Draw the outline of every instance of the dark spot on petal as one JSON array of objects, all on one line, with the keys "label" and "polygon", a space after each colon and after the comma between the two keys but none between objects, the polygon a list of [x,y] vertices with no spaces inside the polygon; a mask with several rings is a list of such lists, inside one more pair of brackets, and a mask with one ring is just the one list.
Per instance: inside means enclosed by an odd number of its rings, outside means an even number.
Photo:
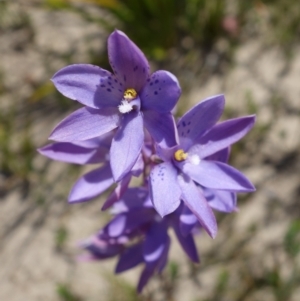
[{"label": "dark spot on petal", "polygon": [[157,84],[159,81],[160,80],[155,80],[155,84]]},{"label": "dark spot on petal", "polygon": [[107,91],[110,92],[111,92],[111,89],[108,88]]},{"label": "dark spot on petal", "polygon": [[123,76],[125,77],[123,77],[125,82],[126,82],[126,75]]},{"label": "dark spot on petal", "polygon": [[143,73],[145,73],[145,68],[143,68]]},{"label": "dark spot on petal", "polygon": [[103,83],[101,86],[102,88],[106,87]]},{"label": "dark spot on petal", "polygon": [[156,91],[153,93],[156,95],[159,93]]},{"label": "dark spot on petal", "polygon": [[187,132],[188,135],[190,132],[190,128]]},{"label": "dark spot on petal", "polygon": [[188,124],[189,126],[191,123],[191,121],[189,121]]},{"label": "dark spot on petal", "polygon": [[115,81],[115,83],[119,82],[116,80],[118,79],[113,80]]},{"label": "dark spot on petal", "polygon": [[186,125],[185,121],[182,121],[183,126],[185,127]]}]

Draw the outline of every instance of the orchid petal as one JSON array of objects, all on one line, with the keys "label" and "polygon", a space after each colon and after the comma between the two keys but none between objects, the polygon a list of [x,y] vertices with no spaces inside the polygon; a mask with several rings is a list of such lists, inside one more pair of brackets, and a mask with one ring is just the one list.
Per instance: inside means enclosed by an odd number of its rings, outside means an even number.
[{"label": "orchid petal", "polygon": [[129,183],[131,179],[131,175],[129,174],[128,174],[120,181],[115,189],[110,195],[103,205],[101,209],[102,210],[104,211],[105,210],[112,206],[113,204],[119,200],[126,191],[128,187]]},{"label": "orchid petal", "polygon": [[99,110],[83,107],[74,112],[59,123],[56,127],[52,132],[49,138],[50,139],[62,142],[71,142],[75,141],[86,140],[99,136],[108,132],[118,127],[120,119],[117,109],[113,108],[106,108]]},{"label": "orchid petal", "polygon": [[171,243],[171,240],[169,236],[167,236],[167,239],[165,243],[165,247],[156,268],[159,274],[160,273],[161,273],[167,264],[168,260],[168,255]]},{"label": "orchid petal", "polygon": [[146,128],[156,143],[165,148],[170,147],[177,145],[178,138],[173,115],[170,113],[161,113],[154,111],[143,111],[144,119],[144,123]]},{"label": "orchid petal", "polygon": [[156,265],[157,264],[154,263],[146,265],[142,272],[138,283],[137,290],[140,294],[141,293],[143,289],[146,285],[155,271]]},{"label": "orchid petal", "polygon": [[143,243],[139,243],[132,246],[127,247],[124,252],[120,255],[115,271],[115,273],[120,273],[130,269],[134,267],[143,262]]},{"label": "orchid petal", "polygon": [[74,144],[87,148],[92,148],[94,149],[99,147],[104,148],[108,150],[110,149],[112,139],[114,135],[114,130],[111,131],[106,133],[102,135],[91,139],[73,142],[73,144]]},{"label": "orchid petal", "polygon": [[119,244],[111,244],[106,241],[103,241],[95,236],[90,238],[85,241],[81,242],[80,247],[90,252],[91,253],[89,257],[84,256],[86,257],[81,258],[86,261],[96,260],[100,260],[112,257],[117,255],[121,253],[124,248],[124,246]]},{"label": "orchid petal", "polygon": [[178,220],[174,222],[173,221],[172,225],[178,240],[181,245],[183,249],[192,261],[196,263],[199,263],[199,258],[194,240],[192,235],[190,234],[184,236],[181,231],[179,222]]},{"label": "orchid petal", "polygon": [[112,213],[114,214],[118,214],[122,212],[126,212],[136,208],[148,207],[147,206],[146,200],[148,196],[148,191],[146,188],[140,187],[132,187],[128,189],[127,189],[123,195],[122,195],[117,203],[115,203],[112,209]]},{"label": "orchid petal", "polygon": [[173,109],[179,98],[181,93],[181,89],[178,80],[171,72],[160,70],[153,73],[147,82],[140,94],[140,98],[142,99],[142,110],[153,110],[162,113],[168,113]]},{"label": "orchid petal", "polygon": [[225,190],[235,192],[250,192],[255,191],[255,188],[249,180],[240,172],[234,168],[224,163],[213,161],[201,160],[200,165],[194,165],[188,162],[183,165],[183,171],[191,177],[194,181],[207,188]]},{"label": "orchid petal", "polygon": [[107,239],[114,238],[116,239],[124,235],[129,235],[137,231],[141,232],[141,226],[148,223],[153,220],[153,215],[154,217],[155,212],[154,210],[150,210],[147,208],[139,208],[130,211],[119,214],[105,226],[99,235],[103,239]]},{"label": "orchid petal", "polygon": [[228,147],[226,148],[221,150],[205,158],[206,160],[213,161],[219,161],[225,163],[227,163],[229,159],[230,151],[230,147]]},{"label": "orchid petal", "polygon": [[147,232],[144,244],[144,249],[143,253],[144,255],[144,259],[146,263],[157,262],[161,257],[166,246],[167,240],[168,240],[167,227],[166,223],[162,222],[154,222],[151,226]]},{"label": "orchid petal", "polygon": [[110,64],[116,76],[125,88],[133,88],[139,92],[145,84],[146,81],[149,76],[149,65],[147,60],[145,56],[139,48],[122,32],[116,29],[108,38],[108,53]]},{"label": "orchid petal", "polygon": [[140,176],[144,169],[144,162],[142,154],[139,155],[137,160],[132,168],[131,173],[133,176],[138,177]]},{"label": "orchid petal", "polygon": [[202,158],[209,156],[223,149],[228,147],[240,139],[250,131],[253,126],[255,122],[255,116],[248,116],[246,117],[238,118],[225,121],[216,125],[199,139],[197,140],[195,145],[190,148],[189,153],[196,153]]},{"label": "orchid petal", "polygon": [[203,133],[211,128],[218,121],[222,114],[224,108],[225,100],[223,95],[217,95],[204,100],[190,110],[182,116],[177,125],[181,147],[186,151],[193,145],[195,140],[199,138]]},{"label": "orchid petal", "polygon": [[79,164],[83,164],[100,163],[105,161],[108,151],[106,148],[100,147],[95,149],[91,148],[87,148],[77,145],[73,143],[63,142],[56,142],[58,143],[53,143],[39,149],[38,148],[39,153],[45,156],[54,160],[71,163]]},{"label": "orchid petal", "polygon": [[169,162],[165,162],[158,165],[154,166],[150,173],[150,182],[149,180],[150,188],[150,193],[151,199],[156,210],[160,215],[162,217],[176,210],[180,203],[180,199],[181,191],[179,186],[177,182],[177,171],[173,165]]},{"label": "orchid petal", "polygon": [[121,100],[123,95],[124,89],[116,77],[109,72],[97,66],[86,64],[74,64],[66,67],[60,70],[53,76],[52,80],[57,90],[70,99],[75,100],[91,108],[99,108],[117,106]]},{"label": "orchid petal", "polygon": [[167,261],[167,257],[169,249],[170,244],[170,240],[167,233],[167,229],[165,223],[153,223],[148,231],[145,239],[144,248],[144,260],[146,264],[145,268],[142,273],[138,285],[138,290],[140,293],[145,285],[146,285],[150,278],[154,273],[157,268],[160,272],[164,268]]},{"label": "orchid petal", "polygon": [[112,142],[110,153],[110,159],[113,176],[116,182],[123,178],[128,172],[130,172],[137,160],[142,148],[144,135],[143,128],[143,119],[140,112],[131,112],[123,115],[123,119],[120,126],[117,131]]},{"label": "orchid petal", "polygon": [[184,175],[181,175],[177,178],[182,191],[182,199],[184,200],[185,204],[193,213],[198,219],[200,223],[207,232],[212,238],[215,238],[217,231],[217,225],[215,217],[212,210],[209,206],[204,196],[200,190],[190,178]]},{"label": "orchid petal", "polygon": [[197,218],[191,211],[187,206],[184,206],[181,213],[179,217],[180,229],[183,236],[187,236],[195,226],[197,224],[198,220]]},{"label": "orchid petal", "polygon": [[204,190],[203,188],[204,195],[207,200],[210,207],[218,211],[229,213],[235,211],[237,211],[237,200],[236,193],[230,192],[229,191],[213,190],[206,188]]},{"label": "orchid petal", "polygon": [[111,172],[109,164],[105,164],[105,165],[86,174],[77,181],[74,185],[69,195],[69,203],[73,203],[82,202],[89,200],[99,195],[112,185],[114,183]]}]

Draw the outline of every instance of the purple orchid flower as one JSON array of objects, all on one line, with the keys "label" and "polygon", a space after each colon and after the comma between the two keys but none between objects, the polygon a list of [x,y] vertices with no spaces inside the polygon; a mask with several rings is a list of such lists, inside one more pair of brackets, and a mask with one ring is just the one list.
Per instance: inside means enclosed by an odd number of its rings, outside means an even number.
[{"label": "purple orchid flower", "polygon": [[155,141],[166,148],[176,145],[175,126],[174,119],[171,112],[179,98],[181,91],[179,84],[175,76],[166,71],[160,70],[150,75],[148,62],[141,50],[121,31],[116,30],[108,37],[108,50],[109,60],[114,74],[96,66],[85,64],[70,65],[57,72],[52,79],[57,89],[65,96],[86,105],[64,119],[52,132],[50,139],[62,142],[70,142],[86,140],[99,136],[117,128],[110,150],[110,162],[112,174],[115,181],[119,181],[131,170],[139,156],[144,140],[144,134],[143,125],[147,129]]},{"label": "purple orchid flower", "polygon": [[[112,138],[114,133],[113,132],[88,140],[69,143],[71,142],[59,142],[53,143],[39,149],[37,150],[43,155],[52,159],[64,162],[73,163],[82,165],[87,164],[96,164],[103,163],[101,166],[87,173],[78,179],[71,189],[68,199],[69,203],[75,203],[87,201],[101,194],[112,185],[114,181],[109,162],[109,151]],[[126,190],[129,184],[132,175],[139,176],[143,169],[143,162],[140,155],[130,173],[125,176],[118,184],[116,188],[108,198],[104,204],[102,209],[104,210],[110,206],[119,199]]]},{"label": "purple orchid flower", "polygon": [[[171,241],[167,231],[171,227],[174,231],[179,242],[185,252],[192,261],[198,263],[199,259],[192,233],[182,234],[180,228],[180,218],[184,205],[180,206],[174,213],[169,215],[163,219],[156,213],[150,200],[148,189],[139,187],[141,188],[129,188],[119,201],[112,206],[112,212],[116,215],[98,234],[83,242],[81,246],[89,252],[89,255],[85,255],[80,259],[87,260],[100,260],[118,255],[119,259],[116,268],[116,273],[120,273],[135,267],[140,264],[144,264],[144,268],[141,274],[138,286],[138,291],[141,292],[144,287],[155,272],[161,273],[167,263],[168,254]],[[127,246],[125,245],[132,239],[139,240],[135,244]]]},{"label": "purple orchid flower", "polygon": [[225,121],[215,125],[221,116],[224,108],[225,99],[221,94],[207,99],[198,104],[185,114],[179,121],[177,125],[179,137],[179,145],[168,149],[158,148],[158,153],[164,162],[153,167],[150,174],[150,192],[152,201],[155,208],[162,217],[173,212],[179,207],[181,200],[183,200],[185,204],[198,219],[203,227],[211,237],[215,237],[217,232],[217,224],[213,212],[206,199],[203,189],[209,189],[233,192],[250,192],[256,190],[247,178],[237,170],[223,162],[210,160],[210,156],[228,147],[244,136],[252,127],[255,121],[255,116],[249,116]]}]

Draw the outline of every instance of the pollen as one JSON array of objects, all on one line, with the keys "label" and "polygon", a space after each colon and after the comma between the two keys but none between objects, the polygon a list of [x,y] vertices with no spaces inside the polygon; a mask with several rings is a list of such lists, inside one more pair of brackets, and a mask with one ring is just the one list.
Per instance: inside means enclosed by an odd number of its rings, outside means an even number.
[{"label": "pollen", "polygon": [[120,105],[118,106],[119,112],[123,114],[128,113],[131,111],[132,111],[133,107],[132,104],[131,104],[126,100],[122,100]]},{"label": "pollen", "polygon": [[131,88],[127,89],[126,89],[123,95],[123,99],[128,101],[128,102],[136,98],[137,98],[137,91],[136,93],[135,89]]},{"label": "pollen", "polygon": [[175,160],[180,162],[186,160],[188,156],[187,152],[186,154],[182,149],[177,150],[174,154],[174,158]]},{"label": "pollen", "polygon": [[194,154],[190,156],[189,159],[190,163],[194,165],[199,165],[201,161],[200,157],[196,154]]}]

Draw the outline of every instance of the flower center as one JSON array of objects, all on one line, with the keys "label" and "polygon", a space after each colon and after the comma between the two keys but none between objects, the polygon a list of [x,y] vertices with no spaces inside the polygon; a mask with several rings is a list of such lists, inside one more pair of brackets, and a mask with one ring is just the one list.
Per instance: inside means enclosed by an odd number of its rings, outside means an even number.
[{"label": "flower center", "polygon": [[123,98],[120,105],[118,106],[119,112],[123,114],[132,111],[132,110],[134,106],[134,101],[133,103],[129,103],[134,100],[138,97],[138,95],[134,88],[128,88],[130,89],[126,89],[123,95]]},{"label": "flower center", "polygon": [[192,154],[185,153],[183,149],[178,149],[174,154],[174,158],[177,162],[181,162],[187,159],[188,162],[194,165],[199,165],[201,161],[200,157],[196,154]]},{"label": "flower center", "polygon": [[136,93],[135,89],[131,88],[127,89],[126,89],[123,95],[123,99],[127,101],[128,102],[129,102],[137,97],[137,91]]},{"label": "flower center", "polygon": [[188,156],[187,152],[186,154],[182,149],[177,150],[174,154],[174,159],[179,162],[186,160]]}]

